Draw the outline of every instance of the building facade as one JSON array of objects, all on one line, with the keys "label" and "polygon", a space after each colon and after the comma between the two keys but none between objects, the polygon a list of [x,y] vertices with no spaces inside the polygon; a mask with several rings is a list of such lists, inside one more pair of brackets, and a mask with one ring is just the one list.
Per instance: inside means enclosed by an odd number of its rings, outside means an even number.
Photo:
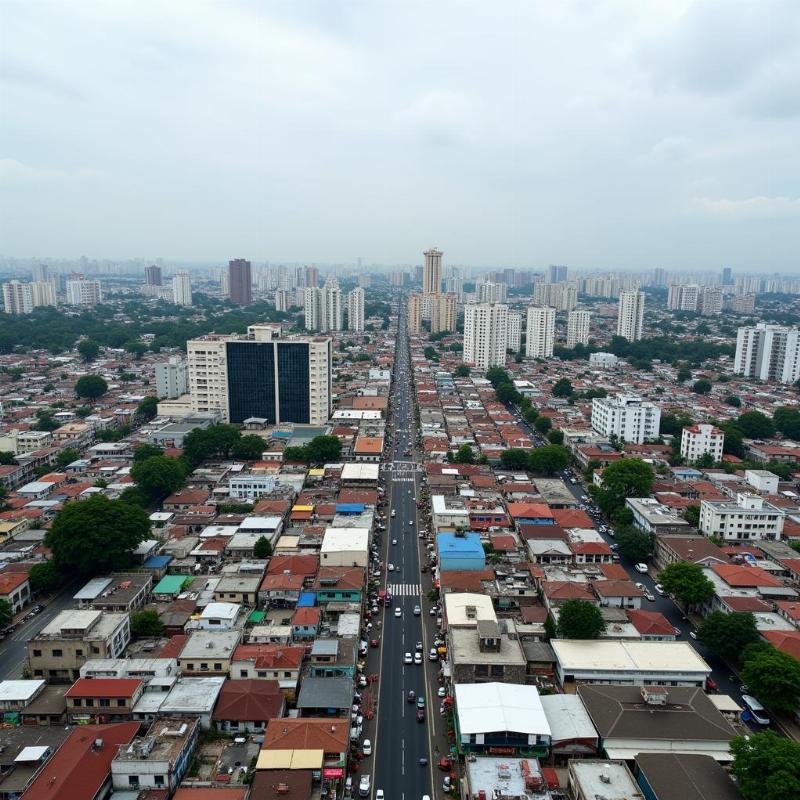
[{"label": "building facade", "polygon": [[738,493],[735,500],[724,500],[720,501],[702,500],[700,506],[699,530],[705,535],[718,537],[727,542],[747,540],[772,539],[780,539],[783,529],[785,515],[784,511],[766,501],[761,496]]},{"label": "building facade", "polygon": [[439,294],[441,291],[442,263],[443,252],[436,248],[432,248],[424,252],[423,282],[423,294]]},{"label": "building facade", "polygon": [[364,288],[357,287],[348,293],[347,298],[347,326],[348,330],[356,332],[363,332],[365,324],[364,318],[365,296]]},{"label": "building facade", "polygon": [[767,382],[794,383],[800,376],[800,329],[781,326],[759,323],[753,327],[742,327],[738,329],[736,350],[734,362],[734,373]]},{"label": "building facade", "polygon": [[244,259],[232,259],[228,265],[228,294],[230,299],[235,303],[242,305],[249,305],[252,301],[252,285],[251,262]]},{"label": "building facade", "polygon": [[617,328],[617,335],[632,341],[640,340],[643,336],[643,321],[645,301],[645,296],[643,292],[635,290],[620,292],[619,298]]},{"label": "building facade", "polygon": [[591,317],[592,315],[590,311],[582,310],[574,310],[569,313],[567,321],[567,340],[566,344],[567,348],[572,348],[579,344],[587,346],[589,341]]},{"label": "building facade", "polygon": [[192,291],[190,279],[188,272],[183,271],[178,273],[172,278],[173,302],[178,305],[187,306],[192,306]]},{"label": "building facade", "polygon": [[506,361],[508,314],[508,306],[504,304],[467,304],[464,310],[464,339],[463,360],[484,370],[494,366],[504,366]]},{"label": "building facade", "polygon": [[32,313],[33,308],[33,302],[31,289],[31,285],[27,283],[23,283],[17,280],[12,280],[2,285],[4,309],[7,314],[19,315]]},{"label": "building facade", "polygon": [[683,428],[682,432],[680,454],[687,462],[692,462],[707,454],[711,455],[715,463],[722,459],[724,442],[724,432],[711,424],[700,424]]},{"label": "building facade", "polygon": [[514,311],[509,311],[507,317],[507,348],[517,353],[521,350],[522,313]]},{"label": "building facade", "polygon": [[615,396],[593,399],[591,423],[592,429],[607,437],[614,437],[623,442],[638,444],[657,438],[659,434],[661,410],[658,406],[637,396],[619,394]]},{"label": "building facade", "polygon": [[174,399],[188,392],[188,373],[186,361],[179,357],[173,356],[166,362],[155,364],[156,392],[159,399],[169,398]]},{"label": "building facade", "polygon": [[527,311],[526,338],[526,358],[549,358],[553,356],[555,325],[555,309],[547,306],[530,306]]},{"label": "building facade", "polygon": [[102,289],[100,281],[94,280],[87,280],[83,278],[69,279],[66,285],[66,300],[67,304],[71,305],[92,306],[102,302]]}]

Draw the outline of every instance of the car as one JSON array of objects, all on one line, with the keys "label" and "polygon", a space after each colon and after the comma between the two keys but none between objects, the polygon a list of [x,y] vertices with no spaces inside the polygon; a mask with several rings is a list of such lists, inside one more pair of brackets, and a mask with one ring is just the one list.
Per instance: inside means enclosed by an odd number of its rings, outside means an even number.
[{"label": "car", "polygon": [[665,593],[663,586],[659,583],[657,583],[653,586],[655,590],[658,594],[663,596]]},{"label": "car", "polygon": [[379,639],[375,638],[372,638],[369,643],[371,648],[377,648],[379,645]]},{"label": "car", "polygon": [[419,616],[421,613],[421,609],[419,605],[415,605],[413,611],[414,616]]},{"label": "car", "polygon": [[394,614],[395,617],[401,617],[402,615],[402,609],[399,607],[395,607]]},{"label": "car", "polygon": [[362,775],[359,782],[359,797],[368,797],[370,792],[370,775]]},{"label": "car", "polygon": [[391,512],[391,517],[396,517],[396,510],[393,509]]},{"label": "car", "polygon": [[746,695],[744,694],[749,694],[749,687],[747,684],[743,684],[739,686],[739,690],[741,694]]},{"label": "car", "polygon": [[693,630],[691,630],[689,634],[689,635],[693,640],[697,640],[698,636],[697,635],[697,631]]},{"label": "car", "polygon": [[387,566],[387,571],[389,572],[393,572],[394,570],[394,565],[391,563],[390,562]]},{"label": "car", "polygon": [[437,692],[437,696],[443,699],[446,695],[446,689],[444,686],[440,686]]},{"label": "car", "polygon": [[385,800],[385,798],[384,791],[381,789],[377,789],[376,792],[375,796],[375,800]]},{"label": "car", "polygon": [[645,591],[645,587],[643,583],[639,582],[636,582],[635,585],[636,588],[642,591]]},{"label": "car", "polygon": [[372,753],[371,741],[369,739],[365,739],[362,744],[362,750],[363,756],[370,756]]},{"label": "car", "polygon": [[648,574],[648,568],[646,564],[640,562],[635,564],[634,569],[638,572],[642,574]]},{"label": "car", "polygon": [[404,664],[412,664],[413,662],[413,658],[411,653],[407,651],[404,655]]},{"label": "car", "polygon": [[397,539],[392,539],[391,542],[392,546],[397,545]]},{"label": "car", "polygon": [[418,708],[416,713],[416,717],[418,722],[424,722],[425,720],[425,712],[423,708]]},{"label": "car", "polygon": [[682,635],[682,631],[678,628],[677,627],[673,627],[674,633],[676,637],[678,637]]},{"label": "car", "polygon": [[421,641],[417,641],[415,645],[415,652],[419,652],[419,653],[423,652],[424,646],[423,648],[423,644]]},{"label": "car", "polygon": [[431,607],[429,611],[429,615],[432,616],[436,616],[437,611],[435,607]]},{"label": "car", "polygon": [[368,684],[367,678],[363,675],[361,675],[358,679],[358,686],[361,688],[366,688]]},{"label": "car", "polygon": [[645,589],[644,595],[648,601],[653,602],[655,602],[655,596],[650,592],[646,590]]},{"label": "car", "polygon": [[413,520],[409,520],[409,525],[412,526],[414,525],[414,521]]},{"label": "car", "polygon": [[361,641],[359,645],[359,654],[363,656],[367,654],[368,650],[368,642],[366,641]]},{"label": "car", "polygon": [[450,776],[445,776],[443,780],[443,784],[442,788],[445,793],[449,793],[452,788],[452,780]]},{"label": "car", "polygon": [[422,654],[418,652],[415,652],[413,657],[414,659],[414,664],[417,665],[421,665],[423,660],[422,658]]},{"label": "car", "polygon": [[431,648],[429,652],[429,660],[433,662],[434,661],[438,661],[438,652],[436,648]]},{"label": "car", "polygon": [[424,709],[425,707],[425,700],[424,695],[419,695],[417,698],[417,708],[420,709]]}]

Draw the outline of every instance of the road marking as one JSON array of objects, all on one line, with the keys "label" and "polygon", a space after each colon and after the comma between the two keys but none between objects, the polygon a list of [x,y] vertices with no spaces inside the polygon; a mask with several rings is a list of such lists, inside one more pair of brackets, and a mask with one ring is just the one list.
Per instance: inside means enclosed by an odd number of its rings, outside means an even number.
[{"label": "road marking", "polygon": [[393,597],[416,596],[421,596],[421,584],[417,583],[398,583],[396,584],[387,584],[387,590],[391,593]]}]

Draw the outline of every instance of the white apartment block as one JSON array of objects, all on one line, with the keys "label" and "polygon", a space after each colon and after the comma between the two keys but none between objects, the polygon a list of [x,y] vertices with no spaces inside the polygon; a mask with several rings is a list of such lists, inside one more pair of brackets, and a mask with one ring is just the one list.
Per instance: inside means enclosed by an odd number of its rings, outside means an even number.
[{"label": "white apartment block", "polygon": [[156,394],[159,399],[169,398],[174,399],[186,394],[188,390],[188,371],[186,361],[179,357],[173,356],[166,362],[155,364]]},{"label": "white apartment block", "polygon": [[621,292],[619,297],[617,331],[617,335],[632,341],[640,340],[643,335],[643,321],[645,301],[645,296],[643,292],[635,290]]},{"label": "white apartment block", "polygon": [[738,493],[735,501],[731,500],[718,501],[702,500],[700,507],[699,531],[707,536],[718,536],[728,543],[743,540],[780,539],[783,530],[785,514],[783,510],[767,502],[760,496]]},{"label": "white apartment block", "polygon": [[365,293],[363,288],[357,287],[348,293],[347,298],[347,326],[348,330],[358,332],[363,332],[365,325],[364,315],[365,301]]},{"label": "white apartment block", "polygon": [[508,306],[503,304],[467,304],[465,308],[463,361],[485,370],[494,366],[505,366],[506,359],[508,316]]},{"label": "white apartment block", "polygon": [[338,331],[343,329],[343,315],[341,291],[334,279],[328,282],[324,288],[308,287],[302,289],[302,295],[305,314],[305,328],[310,331],[324,332],[331,331]]},{"label": "white apartment block", "polygon": [[447,294],[440,294],[427,297],[423,297],[423,306],[427,302],[430,307],[430,315],[431,333],[448,332],[453,332],[456,330],[457,306],[455,295]]},{"label": "white apartment block", "polygon": [[743,327],[738,329],[736,350],[734,362],[734,373],[768,382],[793,383],[800,377],[800,329],[759,323],[753,327]]},{"label": "white apartment block", "polygon": [[533,288],[533,299],[534,305],[545,306],[551,306],[560,311],[570,311],[574,309],[577,304],[578,289],[577,284],[572,283],[568,284],[564,283],[536,283]]},{"label": "white apartment block", "polygon": [[67,280],[66,289],[66,302],[70,305],[75,305],[92,306],[102,302],[102,289],[100,281],[95,280],[77,279]]},{"label": "white apartment block", "polygon": [[573,310],[568,314],[567,325],[567,340],[566,344],[567,348],[573,348],[576,344],[588,345],[589,340],[591,317],[592,315],[590,311],[582,310]]},{"label": "white apartment block", "polygon": [[553,356],[555,324],[555,308],[542,306],[530,306],[527,311],[526,340],[526,358],[549,358]]},{"label": "white apartment block", "polygon": [[702,315],[709,316],[722,314],[724,296],[721,288],[717,287],[704,287],[701,291],[698,302],[698,309]]},{"label": "white apartment block", "polygon": [[31,289],[31,285],[27,283],[23,283],[17,280],[13,280],[2,285],[4,309],[6,314],[18,315],[31,313],[33,309],[33,302]]},{"label": "white apartment block", "polygon": [[700,424],[683,428],[680,449],[681,456],[689,462],[693,462],[709,453],[713,458],[715,463],[722,460],[724,440],[724,432],[710,424]]},{"label": "white apartment block", "polygon": [[509,311],[507,318],[507,348],[517,353],[521,348],[522,316],[521,312]]},{"label": "white apartment block", "polygon": [[31,284],[31,289],[32,301],[34,308],[46,306],[57,306],[58,302],[56,287],[54,283],[50,281],[36,281]]},{"label": "white apartment block", "polygon": [[293,293],[288,289],[276,289],[275,292],[274,302],[276,310],[286,312],[292,304],[291,298]]},{"label": "white apartment block", "polygon": [[700,293],[700,288],[697,284],[683,285],[672,284],[669,288],[667,305],[669,310],[690,311],[696,311],[698,307],[698,300]]},{"label": "white apartment block", "polygon": [[172,280],[173,302],[178,305],[187,306],[192,306],[192,291],[190,278],[188,272],[183,271],[177,273]]},{"label": "white apartment block", "polygon": [[478,303],[505,303],[507,300],[507,285],[502,283],[495,283],[490,281],[486,281],[477,284],[476,289]]},{"label": "white apartment block", "polygon": [[622,442],[638,444],[657,438],[659,434],[661,412],[659,407],[634,395],[620,394],[603,398],[593,398],[591,424],[593,430],[607,437],[615,436]]}]

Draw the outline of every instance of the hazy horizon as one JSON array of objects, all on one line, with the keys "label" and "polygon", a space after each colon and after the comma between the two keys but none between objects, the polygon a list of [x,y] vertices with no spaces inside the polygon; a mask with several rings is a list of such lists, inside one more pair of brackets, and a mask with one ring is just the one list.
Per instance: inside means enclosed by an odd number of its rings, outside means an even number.
[{"label": "hazy horizon", "polygon": [[538,269],[555,262],[583,271],[720,270],[725,264],[740,273],[800,273],[800,3],[789,0],[738,3],[688,0],[473,3],[299,2],[288,4],[246,2],[145,4],[123,0],[77,4],[4,3],[0,9],[4,45],[0,61],[0,251],[6,259],[48,258],[44,253],[103,254],[97,260],[138,258],[223,266],[231,258],[301,264],[417,265],[426,246],[440,246],[448,264],[472,267]]}]

